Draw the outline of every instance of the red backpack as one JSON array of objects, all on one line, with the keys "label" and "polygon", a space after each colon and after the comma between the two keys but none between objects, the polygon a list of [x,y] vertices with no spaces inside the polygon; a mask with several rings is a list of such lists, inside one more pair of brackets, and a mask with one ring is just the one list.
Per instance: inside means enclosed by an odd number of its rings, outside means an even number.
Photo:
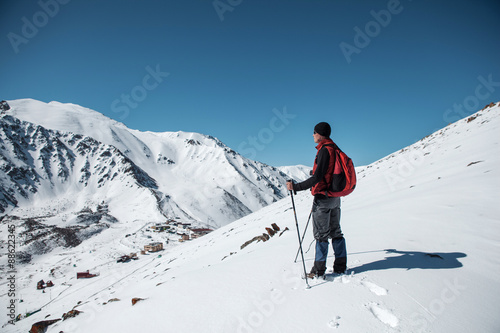
[{"label": "red backpack", "polygon": [[354,166],[352,161],[338,146],[334,145],[324,145],[327,146],[333,146],[335,155],[335,164],[333,174],[332,181],[329,187],[329,192],[330,196],[336,197],[340,197],[345,196],[353,192],[356,186],[356,174]]}]

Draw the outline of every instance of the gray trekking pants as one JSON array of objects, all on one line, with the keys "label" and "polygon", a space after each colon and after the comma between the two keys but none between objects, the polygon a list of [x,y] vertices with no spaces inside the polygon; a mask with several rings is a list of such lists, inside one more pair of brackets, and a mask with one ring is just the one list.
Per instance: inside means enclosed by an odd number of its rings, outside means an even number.
[{"label": "gray trekking pants", "polygon": [[322,242],[328,242],[329,237],[330,238],[334,239],[343,237],[340,225],[340,215],[341,211],[340,209],[341,199],[338,197],[323,197],[315,196],[313,203],[313,232],[315,240]]}]

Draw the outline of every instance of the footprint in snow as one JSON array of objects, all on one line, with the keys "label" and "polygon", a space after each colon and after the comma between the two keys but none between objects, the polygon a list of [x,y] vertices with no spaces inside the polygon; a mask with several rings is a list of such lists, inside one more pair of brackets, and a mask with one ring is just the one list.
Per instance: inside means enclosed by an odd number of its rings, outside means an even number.
[{"label": "footprint in snow", "polygon": [[326,281],[335,282],[339,282],[345,284],[350,283],[354,273],[352,271],[350,275],[344,274],[334,274],[333,271],[330,271],[325,274],[324,280]]},{"label": "footprint in snow", "polygon": [[369,305],[368,306],[373,315],[379,320],[383,323],[394,328],[398,326],[399,322],[398,318],[389,311],[390,310],[385,309],[378,304],[373,303]]},{"label": "footprint in snow", "polygon": [[328,327],[333,328],[331,329],[335,329],[339,327],[340,326],[339,319],[341,319],[341,317],[340,316],[336,316],[335,319],[332,320],[328,322]]},{"label": "footprint in snow", "polygon": [[346,275],[341,275],[340,277],[340,281],[345,284],[350,283],[351,281],[350,276]]},{"label": "footprint in snow", "polygon": [[388,291],[384,288],[379,286],[374,283],[366,281],[361,281],[361,284],[366,287],[373,293],[378,296],[382,296],[387,295]]}]

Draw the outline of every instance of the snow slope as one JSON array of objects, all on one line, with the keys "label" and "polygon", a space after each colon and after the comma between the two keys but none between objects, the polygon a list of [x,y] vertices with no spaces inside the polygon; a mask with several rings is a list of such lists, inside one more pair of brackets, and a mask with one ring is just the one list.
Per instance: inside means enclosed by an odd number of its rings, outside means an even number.
[{"label": "snow slope", "polygon": [[[500,162],[499,145],[500,109],[497,105],[450,125],[412,145],[358,170],[358,187],[351,195],[343,199],[342,224],[348,247],[348,274],[341,276],[328,275],[326,280],[312,280],[310,289],[306,289],[301,261],[294,262],[298,244],[290,198],[286,198],[189,243],[167,248],[160,256],[150,254],[130,263],[118,264],[114,260],[116,253],[136,249],[140,245],[129,238],[112,238],[109,233],[102,233],[74,248],[37,258],[30,265],[18,266],[17,281],[18,295],[24,301],[17,304],[19,314],[41,309],[41,311],[12,325],[6,324],[1,331],[10,332],[28,331],[35,322],[59,318],[73,308],[82,311],[78,316],[50,325],[47,332],[353,332],[500,332],[497,303],[500,296],[500,212],[499,208]],[[294,197],[301,231],[305,226],[311,207],[312,200],[307,190]],[[244,243],[265,232],[275,222],[284,233],[240,248]],[[304,240],[306,267],[310,268],[314,259],[314,247],[310,228]],[[87,270],[101,273],[98,277],[86,280],[76,280],[74,272]],[[43,293],[35,288],[36,280],[51,279],[56,285]],[[327,262],[331,269],[333,257],[331,252]],[[5,310],[6,295],[2,293],[2,306]],[[132,298],[143,299],[132,306]]]}]

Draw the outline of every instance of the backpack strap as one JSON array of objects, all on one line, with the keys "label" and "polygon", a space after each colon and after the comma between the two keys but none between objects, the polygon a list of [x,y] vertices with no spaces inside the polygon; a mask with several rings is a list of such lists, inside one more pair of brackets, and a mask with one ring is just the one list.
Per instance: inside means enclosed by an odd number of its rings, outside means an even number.
[{"label": "backpack strap", "polygon": [[[332,144],[326,144],[320,149],[323,149],[323,147],[333,147],[334,149],[334,154],[336,150],[340,150],[338,146],[334,143]],[[331,186],[332,185],[327,183],[327,188],[325,190],[325,196],[328,197],[328,190]],[[336,156],[334,155],[329,157],[333,158],[336,158]],[[335,163],[334,165],[334,170],[335,168]],[[333,182],[333,178],[332,176],[332,180]],[[336,161],[335,162],[336,164]]]}]

